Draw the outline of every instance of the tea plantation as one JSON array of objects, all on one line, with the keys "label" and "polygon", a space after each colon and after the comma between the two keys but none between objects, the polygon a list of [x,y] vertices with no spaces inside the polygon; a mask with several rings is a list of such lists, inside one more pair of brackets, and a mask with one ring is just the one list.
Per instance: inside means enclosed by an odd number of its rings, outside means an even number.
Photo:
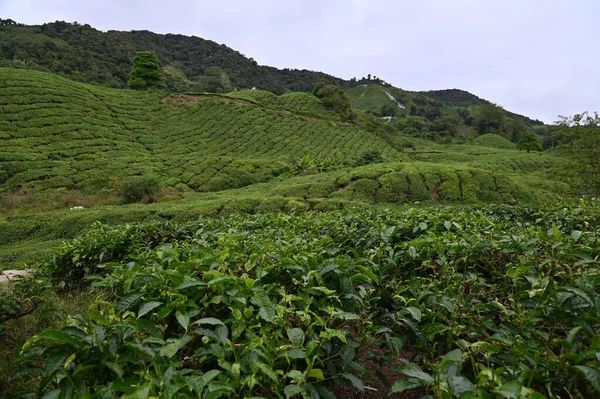
[{"label": "tea plantation", "polygon": [[[0,287],[0,397],[31,398],[388,398],[592,398],[600,396],[600,202],[594,197],[574,198],[574,181],[567,178],[568,161],[551,150],[536,152],[519,151],[511,141],[492,133],[440,144],[402,130],[391,133],[387,122],[359,110],[389,105],[388,89],[398,100],[419,101],[416,94],[382,86],[350,88],[355,113],[338,115],[311,94],[243,90],[220,94],[125,90],[95,86],[36,71],[0,68],[0,269],[30,269],[29,276]],[[137,177],[155,188],[136,204],[123,192]]]}]

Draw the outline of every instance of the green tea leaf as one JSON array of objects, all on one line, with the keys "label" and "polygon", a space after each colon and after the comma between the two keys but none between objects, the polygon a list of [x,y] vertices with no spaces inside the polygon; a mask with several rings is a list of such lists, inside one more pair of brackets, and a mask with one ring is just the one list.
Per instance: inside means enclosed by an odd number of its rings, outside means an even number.
[{"label": "green tea leaf", "polygon": [[320,380],[324,380],[324,378],[325,378],[322,370],[320,369],[312,369],[307,373],[307,377],[312,378],[314,378]]},{"label": "green tea leaf", "polygon": [[126,311],[136,302],[143,296],[143,294],[137,293],[135,294],[131,294],[122,298],[117,304],[115,307],[115,311],[118,315]]},{"label": "green tea leaf", "polygon": [[406,379],[402,379],[395,382],[392,387],[389,393],[390,394],[404,392],[405,390],[416,389],[414,388],[419,388],[420,386],[419,380],[415,378],[410,378]]},{"label": "green tea leaf", "polygon": [[80,341],[74,338],[70,335],[64,332],[55,330],[47,330],[35,336],[35,340],[49,340],[58,342],[66,344],[70,344],[75,346],[79,345]]},{"label": "green tea leaf", "polygon": [[255,363],[259,370],[269,377],[275,384],[279,384],[279,379],[276,373],[267,365],[261,362],[257,362]]},{"label": "green tea leaf", "polygon": [[198,320],[193,323],[194,325],[198,324],[199,325],[205,324],[214,325],[224,325],[224,323],[220,320],[215,318],[209,317],[207,318],[203,318]]},{"label": "green tea leaf", "polygon": [[190,317],[188,313],[184,311],[184,312],[177,311],[176,314],[176,319],[181,326],[186,330],[188,329],[190,321]]},{"label": "green tea leaf", "polygon": [[147,302],[141,305],[138,311],[138,315],[137,317],[139,318],[145,315],[152,310],[161,305],[162,305],[162,302],[152,301],[151,302]]},{"label": "green tea leaf", "polygon": [[407,307],[406,309],[416,321],[420,322],[421,321],[422,313],[420,309],[416,307]]},{"label": "green tea leaf", "polygon": [[430,385],[434,383],[434,381],[433,377],[416,366],[407,366],[403,368],[402,369],[402,373],[410,377],[413,377]]},{"label": "green tea leaf", "polygon": [[594,389],[595,391],[600,393],[600,373],[595,369],[587,366],[581,365],[577,365],[572,367],[575,370],[584,376],[586,379]]},{"label": "green tea leaf", "polygon": [[339,376],[349,381],[351,384],[353,386],[361,392],[364,392],[364,385],[361,379],[356,376],[353,374],[348,373],[344,373]]},{"label": "green tea leaf", "polygon": [[302,346],[304,342],[305,338],[305,335],[303,331],[299,328],[293,328],[287,330],[287,335],[290,340],[294,345],[298,346]]},{"label": "green tea leaf", "polygon": [[252,299],[255,304],[259,306],[259,315],[266,321],[270,323],[274,322],[276,316],[276,312],[275,307],[267,294],[264,289],[255,287],[253,290],[253,294]]},{"label": "green tea leaf", "polygon": [[284,393],[287,399],[293,398],[295,395],[302,394],[304,391],[302,387],[298,385],[294,384],[289,384],[291,385],[287,385],[284,389]]},{"label": "green tea leaf", "polygon": [[522,384],[516,380],[507,382],[498,389],[493,391],[493,392],[506,398],[513,399],[521,399]]},{"label": "green tea leaf", "polygon": [[289,349],[284,351],[278,356],[283,357],[287,357],[291,359],[297,359],[306,358],[306,354],[303,350],[299,349]]}]

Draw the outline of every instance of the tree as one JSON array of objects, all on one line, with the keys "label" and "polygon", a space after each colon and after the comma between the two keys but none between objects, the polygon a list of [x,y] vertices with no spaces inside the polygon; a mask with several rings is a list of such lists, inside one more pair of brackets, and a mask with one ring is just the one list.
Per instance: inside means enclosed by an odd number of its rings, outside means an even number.
[{"label": "tree", "polygon": [[160,89],[165,87],[164,78],[160,70],[158,56],[152,51],[145,51],[141,52],[138,52],[133,60],[133,64],[129,79],[129,88],[140,90],[152,88]]},{"label": "tree", "polygon": [[475,126],[479,134],[495,133],[499,134],[503,133],[504,125],[506,116],[504,110],[500,107],[491,103],[480,106],[480,107],[475,117]]},{"label": "tree", "polygon": [[526,132],[521,134],[521,136],[517,144],[517,148],[522,150],[526,150],[527,152],[534,151],[542,151],[543,149],[541,145],[539,137],[535,134],[530,132]]},{"label": "tree", "polygon": [[520,119],[510,119],[506,126],[505,130],[506,134],[506,138],[507,138],[513,142],[519,142],[523,134],[529,130],[528,127],[524,121]]},{"label": "tree", "polygon": [[351,104],[349,99],[337,81],[333,80],[329,82],[320,81],[315,87],[311,93],[320,99],[325,107],[333,110],[333,111],[346,118],[352,119],[353,115],[351,108]]},{"label": "tree", "polygon": [[559,116],[560,121],[556,122],[555,127],[555,134],[560,141],[558,149],[572,161],[568,171],[576,173],[579,178],[579,187],[583,193],[596,194],[600,193],[600,117],[596,111],[591,115],[586,112],[570,117]]}]

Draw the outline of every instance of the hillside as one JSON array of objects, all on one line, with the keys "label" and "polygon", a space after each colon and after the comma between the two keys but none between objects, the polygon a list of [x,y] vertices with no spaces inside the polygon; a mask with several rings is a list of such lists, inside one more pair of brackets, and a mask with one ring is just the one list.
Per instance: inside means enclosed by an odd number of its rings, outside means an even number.
[{"label": "hillside", "polygon": [[58,21],[37,26],[13,25],[2,19],[0,25],[0,66],[36,69],[56,73],[80,81],[116,87],[126,87],[133,57],[139,51],[153,50],[157,53],[163,66],[172,68],[166,72],[173,77],[167,83],[174,91],[198,87],[203,90],[220,88],[224,90],[256,87],[282,95],[286,90],[309,92],[319,80],[334,78],[329,75],[320,72],[259,66],[254,60],[224,45],[200,38],[174,34],[163,35],[145,31],[99,31],[88,25]]},{"label": "hillside", "polygon": [[[444,90],[440,90],[424,91],[419,93],[440,102],[445,105],[453,107],[466,107],[489,104],[489,101],[480,98],[475,95],[463,90],[455,89],[448,89]],[[526,116],[520,115],[509,111],[505,111],[509,117],[523,120],[527,124],[532,126],[537,125],[544,125],[541,121],[532,119]]]},{"label": "hillside", "polygon": [[75,82],[46,73],[11,69],[0,69],[0,104],[3,110],[0,120],[0,134],[3,144],[0,154],[0,185],[8,190],[63,188],[92,190],[110,187],[110,180],[120,180],[129,175],[153,175],[162,178],[164,186],[190,188],[206,191],[232,188],[267,180],[290,170],[286,163],[303,156],[336,158],[342,163],[351,163],[364,151],[372,149],[380,152],[386,160],[399,160],[402,156],[379,138],[352,125],[332,122],[328,113],[312,95],[298,93],[278,97],[268,92],[272,104],[250,98],[261,92],[237,92],[227,96],[207,95],[174,95],[104,88]]},{"label": "hillside", "polygon": [[[353,104],[358,109],[367,110],[391,103],[385,90],[401,102],[413,99],[420,106],[426,105],[433,100],[450,107],[481,105],[489,102],[465,91],[453,89],[423,92],[411,92],[390,86],[383,89],[381,80],[355,79],[346,80],[321,72],[264,66],[225,45],[197,37],[174,34],[163,35],[147,31],[114,31],[102,32],[88,25],[58,21],[37,26],[28,26],[0,19],[0,67],[23,68],[55,73],[78,81],[120,88],[126,87],[132,59],[138,51],[152,50],[159,56],[168,89],[172,92],[203,91],[222,92],[240,89],[258,88],[278,94],[289,92],[310,92],[318,81],[336,79],[355,99]],[[359,102],[352,93],[359,92],[364,85],[377,88],[371,98],[362,96]],[[529,125],[542,124],[527,117],[507,111],[508,117],[521,119]]]}]

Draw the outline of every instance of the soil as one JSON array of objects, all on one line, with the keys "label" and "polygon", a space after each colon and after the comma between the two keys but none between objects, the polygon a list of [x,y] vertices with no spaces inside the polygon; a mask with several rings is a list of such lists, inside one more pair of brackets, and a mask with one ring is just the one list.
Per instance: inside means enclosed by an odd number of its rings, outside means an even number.
[{"label": "soil", "polygon": [[[329,387],[338,399],[377,399],[381,398],[404,399],[417,399],[422,397],[425,393],[420,389],[415,389],[388,395],[392,385],[397,381],[406,377],[390,369],[394,368],[398,368],[404,365],[399,359],[401,358],[408,359],[412,358],[416,352],[411,350],[406,350],[398,356],[398,360],[393,361],[390,364],[382,365],[378,360],[385,358],[385,351],[377,348],[363,347],[358,355],[359,362],[364,365],[369,372],[367,375],[360,375],[365,386],[364,393],[350,385],[339,386],[335,385]],[[377,377],[376,372],[381,373],[389,383],[389,387]]]}]

